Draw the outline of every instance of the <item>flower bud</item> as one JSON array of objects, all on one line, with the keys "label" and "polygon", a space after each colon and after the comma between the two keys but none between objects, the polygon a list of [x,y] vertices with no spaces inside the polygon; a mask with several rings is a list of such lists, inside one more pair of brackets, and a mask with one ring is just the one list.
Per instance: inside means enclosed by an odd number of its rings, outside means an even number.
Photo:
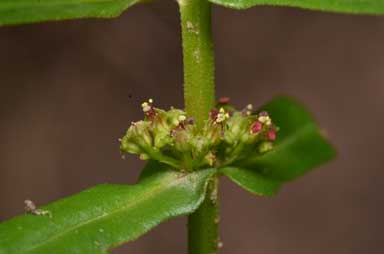
[{"label": "flower bud", "polygon": [[276,131],[273,129],[269,129],[271,130],[268,130],[267,134],[268,140],[273,141],[276,139]]},{"label": "flower bud", "polygon": [[263,123],[258,121],[254,122],[251,126],[250,131],[250,133],[255,134],[259,133],[262,129],[263,127]]},{"label": "flower bud", "polygon": [[267,142],[262,142],[259,146],[259,152],[262,154],[267,152],[273,149],[273,144],[270,142],[269,142],[265,141]]},{"label": "flower bud", "polygon": [[122,138],[121,143],[121,150],[129,153],[140,154],[143,149],[144,148],[151,147],[152,143],[152,138],[149,130],[150,126],[150,123],[145,121],[140,121],[136,122],[132,122],[132,123],[125,136]]},{"label": "flower bud", "polygon": [[222,97],[221,96],[218,100],[218,103],[221,104],[228,104],[230,100],[230,98],[226,96]]}]

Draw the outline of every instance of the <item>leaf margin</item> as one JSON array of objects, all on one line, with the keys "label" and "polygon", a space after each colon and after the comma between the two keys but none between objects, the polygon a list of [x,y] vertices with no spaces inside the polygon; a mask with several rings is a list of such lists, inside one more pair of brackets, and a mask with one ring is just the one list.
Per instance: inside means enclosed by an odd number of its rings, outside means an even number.
[{"label": "leaf margin", "polygon": [[25,24],[38,23],[52,21],[59,21],[88,18],[113,18],[119,16],[128,8],[142,1],[143,0],[83,0],[57,1],[53,2],[50,0],[19,0],[16,4],[14,0],[4,0],[0,2],[0,27],[4,26]]},{"label": "leaf margin", "polygon": [[[178,216],[191,213],[198,208],[204,199],[209,177],[210,178],[216,171],[213,169],[208,169],[186,175],[180,175],[180,173],[173,171],[168,171],[164,174],[170,174],[183,180],[187,177],[193,182],[193,179],[200,175],[204,176],[204,183],[198,183],[203,185],[200,191],[199,197],[193,205],[184,205],[189,207],[187,207],[177,211],[177,213],[167,213],[165,217],[151,224],[149,228],[147,226],[142,228],[142,232],[116,244],[111,245],[97,252],[92,250],[92,253],[107,253],[110,249],[120,245],[128,241],[132,241],[134,240],[162,222]],[[6,245],[6,238],[0,238],[0,244],[3,248],[0,247],[0,254],[12,253],[17,254],[37,253],[41,254],[50,252],[55,245],[52,246],[49,244],[44,247],[29,251],[24,248],[9,249]],[[17,220],[23,220],[23,218],[30,218],[26,220],[48,220],[47,216],[41,216],[26,214],[12,219],[0,224],[0,236],[8,235],[7,229],[12,228],[16,230],[18,226],[17,224]],[[42,206],[41,209],[47,210],[52,212],[54,220],[58,213],[58,209],[52,209],[52,206],[60,202],[68,203],[68,200],[74,197],[77,197],[83,193],[92,193],[98,188],[113,188],[116,186],[117,188],[132,187],[132,186],[117,185],[99,185],[97,186],[79,193],[73,196],[68,197],[47,206]],[[161,175],[165,173],[163,172],[152,176],[147,179],[144,184],[163,179]],[[68,249],[53,248],[56,249],[58,254],[64,253],[68,253]],[[185,191],[189,188],[181,187]],[[20,241],[18,241],[16,245],[20,245]],[[165,187],[166,183],[162,183]],[[3,225],[9,225],[8,227]],[[36,228],[40,230],[38,226]],[[71,240],[71,237],[67,238]]]},{"label": "leaf margin", "polygon": [[[337,13],[369,15],[380,15],[384,14],[384,2],[380,3],[376,2],[373,6],[370,6],[369,3],[365,6],[351,5],[347,3],[333,3],[328,0],[326,1],[331,2],[325,5],[321,3],[323,0],[310,1],[300,0],[208,0],[212,3],[225,7],[239,10],[243,10],[248,9],[252,7],[259,6],[286,7],[293,8],[297,8],[305,10],[317,11],[326,12]],[[361,3],[359,4],[365,4],[365,2]],[[377,9],[376,4],[378,7]]]}]

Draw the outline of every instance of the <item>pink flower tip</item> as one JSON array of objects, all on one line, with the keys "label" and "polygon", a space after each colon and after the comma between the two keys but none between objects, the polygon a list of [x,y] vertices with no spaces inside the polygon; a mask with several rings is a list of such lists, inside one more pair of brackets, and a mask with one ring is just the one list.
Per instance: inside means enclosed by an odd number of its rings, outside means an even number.
[{"label": "pink flower tip", "polygon": [[276,138],[276,131],[272,129],[267,132],[267,137],[270,141],[274,141]]},{"label": "pink flower tip", "polygon": [[261,131],[263,127],[263,124],[261,122],[258,121],[254,122],[251,126],[251,130],[250,130],[252,134],[255,134]]},{"label": "pink flower tip", "polygon": [[210,117],[212,120],[216,120],[219,112],[217,109],[212,109],[210,112]]},{"label": "pink flower tip", "polygon": [[230,100],[230,98],[225,96],[220,98],[219,97],[218,102],[221,104],[228,104]]}]

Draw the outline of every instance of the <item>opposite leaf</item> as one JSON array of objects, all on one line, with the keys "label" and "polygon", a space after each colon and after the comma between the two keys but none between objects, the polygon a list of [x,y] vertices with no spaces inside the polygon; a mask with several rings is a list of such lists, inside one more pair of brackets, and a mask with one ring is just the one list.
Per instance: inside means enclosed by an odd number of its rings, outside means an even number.
[{"label": "opposite leaf", "polygon": [[239,162],[230,169],[224,169],[222,172],[239,185],[252,192],[263,195],[269,195],[273,194],[278,190],[279,184],[296,178],[317,166],[330,160],[335,156],[335,151],[325,138],[321,131],[311,116],[302,105],[291,99],[286,97],[278,97],[260,109],[269,112],[273,120],[280,128],[275,142],[273,146],[273,150],[262,155],[257,154]]},{"label": "opposite leaf", "polygon": [[208,0],[211,2],[222,5],[228,7],[238,9],[244,9],[259,5],[284,6],[293,7],[297,7],[307,9],[327,11],[336,12],[341,12],[359,14],[384,14],[384,0]]},{"label": "opposite leaf", "polygon": [[7,254],[62,254],[77,253],[90,254],[105,253],[111,248],[135,239],[163,221],[173,217],[193,212],[200,204],[204,198],[207,179],[213,174],[215,170],[204,170],[189,174],[183,174],[179,172],[161,170],[133,186],[115,185],[100,185],[70,197],[41,208],[50,212],[51,216],[35,215],[28,214],[14,218],[0,225],[0,254]]},{"label": "opposite leaf", "polygon": [[60,20],[91,17],[98,18],[109,18],[117,16],[122,13],[125,9],[140,1],[138,0],[0,0],[0,25],[4,25],[39,22],[54,20]]},{"label": "opposite leaf", "polygon": [[255,170],[242,168],[236,168],[228,167],[221,169],[221,172],[228,177],[234,182],[240,186],[248,191],[257,195],[264,196],[272,196],[276,194],[279,190],[283,182],[276,180],[267,178],[263,176]]}]

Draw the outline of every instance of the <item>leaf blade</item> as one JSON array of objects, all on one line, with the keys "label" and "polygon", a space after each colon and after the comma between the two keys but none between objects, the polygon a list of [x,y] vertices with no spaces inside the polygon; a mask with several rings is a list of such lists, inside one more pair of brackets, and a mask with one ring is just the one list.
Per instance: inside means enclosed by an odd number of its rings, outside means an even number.
[{"label": "leaf blade", "polygon": [[118,16],[126,9],[140,0],[2,0],[0,3],[0,25],[12,25],[47,21],[56,20],[54,21],[81,18],[109,18]]},{"label": "leaf blade", "polygon": [[291,0],[209,0],[210,2],[227,7],[237,9],[246,9],[255,6],[261,6],[265,5],[276,6],[280,6],[295,7],[312,10],[328,11],[333,12],[338,12],[354,14],[371,14],[376,15],[384,13],[384,2],[380,0],[367,0],[365,1],[355,0]]},{"label": "leaf blade", "polygon": [[17,217],[0,225],[0,253],[30,254],[34,253],[47,254],[55,250],[55,253],[106,253],[107,250],[124,242],[135,239],[163,221],[176,216],[190,213],[196,209],[204,198],[206,183],[207,179],[215,172],[211,169],[185,175],[172,171],[165,171],[152,176],[141,183],[133,186],[111,185],[100,185],[42,208],[52,213],[52,219],[46,216],[26,215]]},{"label": "leaf blade", "polygon": [[262,196],[266,196],[271,197],[277,194],[282,184],[282,182],[273,179],[269,179],[263,176],[255,170],[243,168],[226,167],[219,170],[232,181],[244,189],[254,194]]}]

